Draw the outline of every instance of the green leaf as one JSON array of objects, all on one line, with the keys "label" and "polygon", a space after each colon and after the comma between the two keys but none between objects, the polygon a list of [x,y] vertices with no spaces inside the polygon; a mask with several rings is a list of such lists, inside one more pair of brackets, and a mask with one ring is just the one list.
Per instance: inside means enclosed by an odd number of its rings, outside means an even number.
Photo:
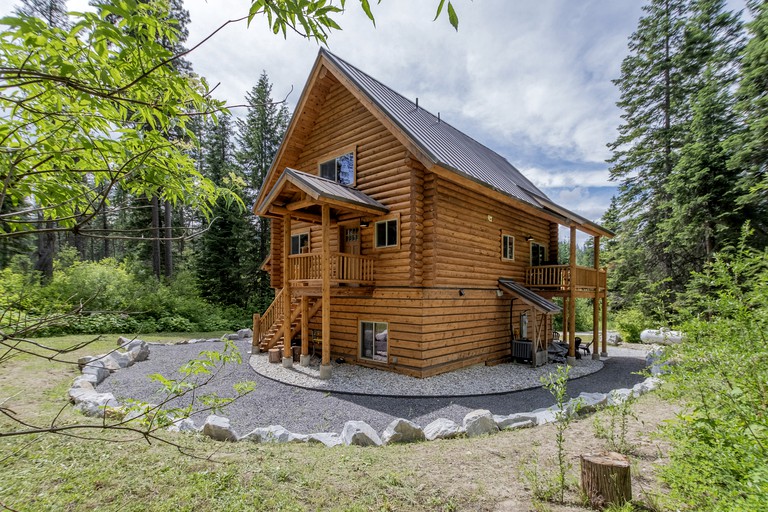
[{"label": "green leaf", "polygon": [[439,5],[438,5],[435,17],[432,21],[436,21],[440,15],[444,6],[445,0],[440,0]]},{"label": "green leaf", "polygon": [[456,31],[458,31],[458,27],[459,21],[458,17],[453,7],[451,2],[449,0],[448,4],[447,9],[449,17],[449,21]]},{"label": "green leaf", "polygon": [[375,19],[373,14],[368,0],[360,0],[363,10],[368,18],[372,21],[372,22],[375,27]]}]

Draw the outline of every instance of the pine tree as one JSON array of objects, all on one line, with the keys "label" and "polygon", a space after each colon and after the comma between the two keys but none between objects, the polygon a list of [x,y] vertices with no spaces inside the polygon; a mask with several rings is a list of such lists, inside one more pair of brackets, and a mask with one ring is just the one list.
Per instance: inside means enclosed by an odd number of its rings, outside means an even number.
[{"label": "pine tree", "polygon": [[[257,83],[246,96],[249,107],[245,120],[238,120],[238,143],[237,160],[249,185],[242,200],[251,207],[276,154],[289,121],[289,111],[285,105],[276,102],[272,97],[272,85],[264,70]],[[247,277],[246,281],[247,291],[251,299],[253,308],[260,310],[271,298],[271,290],[268,277],[259,268],[269,253],[270,225],[267,219],[253,218],[251,225],[251,235],[248,240],[249,251],[253,256],[244,263],[244,273]]]}]

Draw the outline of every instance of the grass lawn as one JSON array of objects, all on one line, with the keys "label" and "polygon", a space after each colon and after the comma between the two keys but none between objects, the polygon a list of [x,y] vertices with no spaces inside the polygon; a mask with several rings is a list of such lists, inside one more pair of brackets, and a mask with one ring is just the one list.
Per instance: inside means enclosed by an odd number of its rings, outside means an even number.
[{"label": "grass lawn", "polygon": [[[167,444],[149,443],[130,435],[96,429],[81,433],[101,439],[96,441],[54,435],[0,436],[0,506],[18,510],[196,511],[205,510],[342,510],[347,511],[388,510],[552,510],[559,511],[584,510],[575,483],[565,505],[534,502],[532,494],[536,486],[521,474],[531,468],[535,452],[543,465],[539,473],[552,468],[554,453],[554,428],[548,426],[504,433],[495,436],[374,448],[338,447],[331,449],[315,445],[275,445],[215,442],[196,434],[162,434],[170,441],[183,445],[188,455]],[[61,411],[58,423],[99,425],[100,420],[82,417],[66,404],[66,390],[77,372],[76,366],[22,356],[3,364],[0,374],[0,402],[23,419],[34,423],[48,423]],[[647,435],[663,420],[672,416],[675,409],[654,395],[646,395],[635,405],[639,420],[630,422],[630,439],[636,446],[633,484],[636,498],[650,497],[659,490],[653,476],[654,464],[662,460],[665,447]],[[574,483],[578,474],[578,454],[604,449],[604,441],[595,437],[594,415],[573,422],[566,436]],[[117,335],[106,336],[67,358],[75,361],[79,355],[102,353],[112,349]],[[88,337],[71,336],[39,341],[65,347]],[[194,334],[145,336],[145,340],[168,341],[205,336]],[[0,434],[19,430],[23,427],[2,417]]]}]

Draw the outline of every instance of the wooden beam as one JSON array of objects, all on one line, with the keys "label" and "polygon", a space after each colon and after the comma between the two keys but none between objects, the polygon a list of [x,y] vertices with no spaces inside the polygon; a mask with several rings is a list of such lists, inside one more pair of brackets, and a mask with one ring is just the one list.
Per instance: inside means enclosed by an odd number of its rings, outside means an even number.
[{"label": "wooden beam", "polygon": [[594,248],[593,261],[594,267],[598,275],[595,276],[597,281],[596,281],[593,305],[593,341],[592,345],[593,349],[592,359],[599,359],[598,347],[599,319],[600,296],[599,275],[600,243],[601,237],[596,235],[593,239],[593,250]]},{"label": "wooden beam", "polygon": [[297,201],[290,203],[285,206],[286,209],[292,212],[298,210],[318,204],[314,199],[305,199],[303,200]]},{"label": "wooden beam", "polygon": [[294,219],[308,222],[316,224],[320,224],[322,220],[321,216],[313,214],[302,212],[293,212],[284,207],[278,206],[271,206],[269,209],[269,213],[280,215],[282,215],[284,219],[287,216],[294,218]]},{"label": "wooden beam", "polygon": [[607,357],[607,294],[602,299],[602,346],[601,357]]},{"label": "wooden beam", "polygon": [[330,275],[331,271],[330,264],[330,206],[325,203],[322,207],[322,304],[322,366],[330,366],[330,353],[331,349],[330,344],[331,329],[330,323],[331,319],[330,310]]},{"label": "wooden beam", "polygon": [[289,213],[283,216],[283,267],[284,319],[282,328],[284,335],[284,342],[283,358],[292,358],[291,345],[291,286],[290,281],[291,277],[289,256],[291,251],[291,217]]},{"label": "wooden beam", "polygon": [[569,356],[575,358],[575,319],[576,301],[574,279],[576,264],[576,227],[571,224],[570,231],[570,248],[569,263],[571,275],[569,309],[570,324],[569,349]]},{"label": "wooden beam", "polygon": [[302,296],[301,299],[301,356],[309,356],[309,301],[307,296]]}]

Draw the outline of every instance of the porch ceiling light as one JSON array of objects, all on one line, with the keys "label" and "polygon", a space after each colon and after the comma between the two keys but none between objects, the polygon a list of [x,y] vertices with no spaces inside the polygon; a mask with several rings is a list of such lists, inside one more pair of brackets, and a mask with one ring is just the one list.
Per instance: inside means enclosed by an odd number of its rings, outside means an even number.
[{"label": "porch ceiling light", "polygon": [[531,235],[527,235],[526,237],[525,235],[525,240],[529,242],[533,240],[535,238]]},{"label": "porch ceiling light", "polygon": [[366,219],[361,219],[360,222],[360,227],[364,228],[369,226],[370,225],[370,221]]}]

